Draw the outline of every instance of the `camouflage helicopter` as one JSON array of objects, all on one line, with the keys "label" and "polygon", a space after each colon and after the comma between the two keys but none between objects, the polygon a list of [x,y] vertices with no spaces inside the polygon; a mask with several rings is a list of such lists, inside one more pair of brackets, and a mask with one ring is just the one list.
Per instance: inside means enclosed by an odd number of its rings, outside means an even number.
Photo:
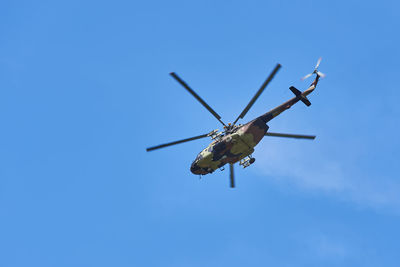
[{"label": "camouflage helicopter", "polygon": [[282,65],[277,65],[245,108],[233,123],[226,124],[222,121],[220,116],[174,72],[169,74],[179,83],[205,107],[223,126],[224,130],[221,132],[214,130],[206,134],[193,137],[148,148],[145,150],[150,151],[202,138],[209,137],[213,140],[208,146],[199,153],[191,165],[190,171],[194,174],[201,175],[212,173],[218,168],[224,171],[224,165],[229,164],[230,174],[230,187],[235,188],[234,173],[234,164],[238,162],[244,169],[255,162],[255,158],[251,157],[255,147],[261,140],[265,136],[283,137],[314,140],[316,136],[309,135],[291,134],[269,132],[268,122],[292,106],[299,101],[303,102],[307,106],[312,105],[307,96],[314,91],[320,79],[326,76],[317,70],[322,59],[319,58],[313,72],[302,78],[303,80],[315,74],[315,79],[307,89],[303,92],[292,86],[289,89],[294,93],[295,97],[274,108],[266,113],[245,124],[240,124],[236,125],[239,119],[243,119],[246,114],[279,70]]}]

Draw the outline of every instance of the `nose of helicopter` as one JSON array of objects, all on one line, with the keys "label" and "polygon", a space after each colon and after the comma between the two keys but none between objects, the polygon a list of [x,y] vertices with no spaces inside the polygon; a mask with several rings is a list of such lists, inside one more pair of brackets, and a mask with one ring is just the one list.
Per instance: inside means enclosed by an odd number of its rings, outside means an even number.
[{"label": "nose of helicopter", "polygon": [[200,171],[201,173],[201,168],[198,166],[196,162],[194,162],[191,164],[190,171],[194,174],[201,174]]},{"label": "nose of helicopter", "polygon": [[199,167],[197,163],[196,162],[195,160],[191,165],[190,171],[194,174],[199,175],[203,175],[209,173],[203,169],[204,168]]}]

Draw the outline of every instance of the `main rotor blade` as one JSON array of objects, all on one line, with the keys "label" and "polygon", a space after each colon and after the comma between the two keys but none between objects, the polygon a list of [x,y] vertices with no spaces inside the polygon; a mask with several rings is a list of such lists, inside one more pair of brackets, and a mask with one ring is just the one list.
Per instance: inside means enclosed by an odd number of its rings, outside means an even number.
[{"label": "main rotor blade", "polygon": [[233,164],[229,164],[230,166],[230,187],[233,188],[235,187],[234,174],[234,166]]},{"label": "main rotor blade", "polygon": [[221,118],[208,104],[198,95],[179,77],[176,73],[172,72],[169,74],[178,82],[191,94],[210,112],[213,116],[217,118],[217,120],[225,126],[224,122],[221,119]]},{"label": "main rotor blade", "polygon": [[291,134],[279,133],[268,132],[264,135],[266,136],[281,137],[293,138],[304,139],[308,139],[312,140],[316,138],[316,136],[308,135]]},{"label": "main rotor blade", "polygon": [[181,140],[168,143],[159,145],[157,146],[151,147],[146,149],[147,152],[158,149],[174,145],[186,142],[195,140],[209,136],[210,133],[206,134],[205,134],[194,137],[189,138]]},{"label": "main rotor blade", "polygon": [[243,118],[261,94],[266,87],[276,74],[280,68],[282,66],[279,64],[278,63],[272,72],[262,85],[260,88],[251,100],[246,107],[239,116],[234,122],[233,125],[235,125],[237,121],[241,118]]},{"label": "main rotor blade", "polygon": [[323,73],[318,71],[317,74],[322,78],[326,77],[327,76]]}]

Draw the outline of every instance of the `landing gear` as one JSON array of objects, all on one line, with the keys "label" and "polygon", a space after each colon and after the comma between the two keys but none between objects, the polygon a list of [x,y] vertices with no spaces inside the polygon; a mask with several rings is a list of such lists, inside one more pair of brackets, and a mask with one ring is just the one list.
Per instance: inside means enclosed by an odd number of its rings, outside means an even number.
[{"label": "landing gear", "polygon": [[243,168],[245,168],[249,166],[255,162],[255,158],[254,158],[250,155],[240,160],[239,165],[243,166]]}]

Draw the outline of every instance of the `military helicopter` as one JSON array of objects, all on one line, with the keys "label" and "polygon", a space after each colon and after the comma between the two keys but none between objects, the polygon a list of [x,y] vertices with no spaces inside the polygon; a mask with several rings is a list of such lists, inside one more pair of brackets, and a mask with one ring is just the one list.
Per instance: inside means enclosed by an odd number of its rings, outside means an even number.
[{"label": "military helicopter", "polygon": [[236,124],[239,119],[243,119],[246,114],[279,70],[282,65],[278,64],[276,66],[257,92],[233,123],[225,124],[214,110],[174,72],[169,74],[179,83],[207,109],[223,126],[223,131],[214,130],[205,134],[173,142],[163,144],[145,149],[150,151],[178,144],[203,138],[210,137],[213,141],[204,149],[199,153],[191,165],[190,171],[194,174],[199,175],[205,175],[213,172],[218,168],[224,171],[224,165],[229,164],[230,174],[230,187],[235,188],[234,171],[234,164],[238,162],[245,169],[256,161],[252,156],[255,147],[261,140],[264,136],[283,137],[314,140],[316,136],[310,135],[291,134],[270,132],[267,123],[274,118],[298,102],[302,102],[307,106],[312,105],[307,96],[315,90],[320,78],[322,78],[326,75],[318,71],[321,59],[319,58],[313,72],[302,78],[303,80],[315,74],[315,79],[307,89],[303,92],[292,86],[289,89],[294,93],[295,97],[274,108],[266,113],[245,124]]}]

